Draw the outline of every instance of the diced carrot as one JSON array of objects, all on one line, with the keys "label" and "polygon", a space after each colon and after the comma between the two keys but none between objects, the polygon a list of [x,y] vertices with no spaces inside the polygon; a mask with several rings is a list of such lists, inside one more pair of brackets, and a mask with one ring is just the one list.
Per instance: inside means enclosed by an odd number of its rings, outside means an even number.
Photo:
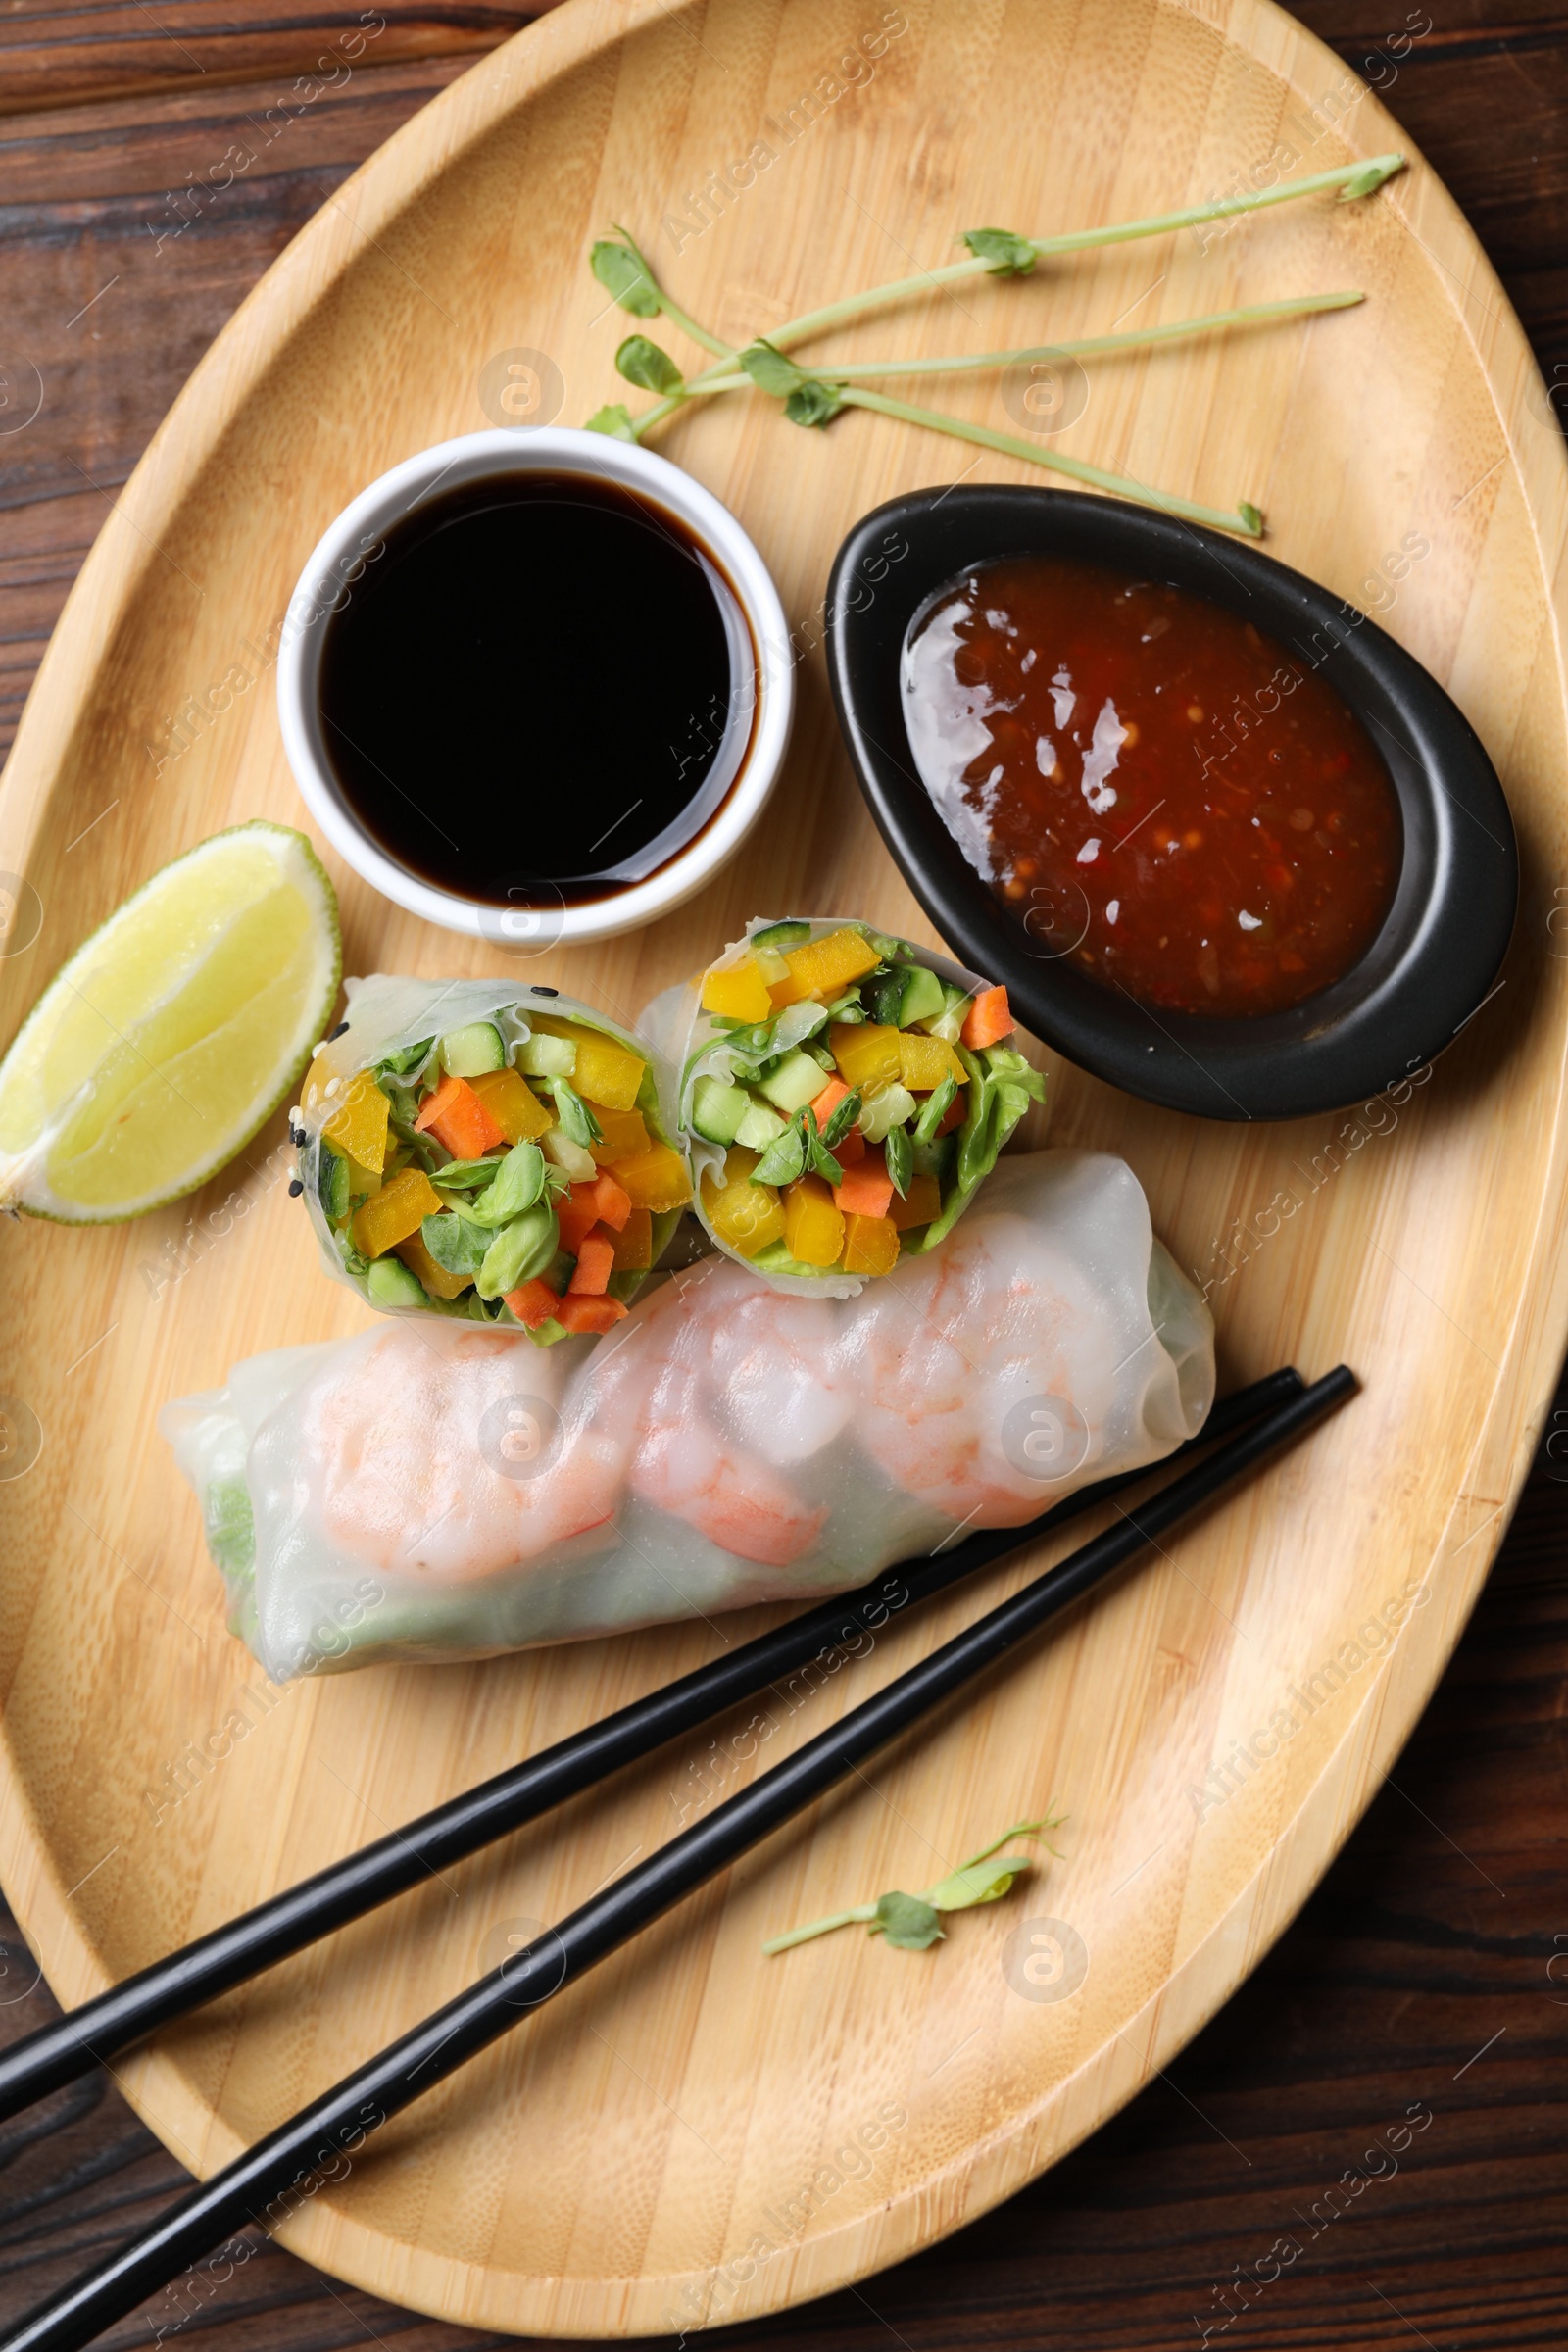
[{"label": "diced carrot", "polygon": [[448,1074],[423,1106],[415,1122],[417,1131],[432,1133],[457,1159],[476,1158],[507,1139],[505,1131],[465,1079]]},{"label": "diced carrot", "polygon": [[445,1076],[426,1101],[415,1121],[416,1131],[425,1131],[432,1128],[450,1106],[456,1103],[465,1082],[449,1074]]},{"label": "diced carrot", "polygon": [[831,1148],[832,1155],[846,1168],[856,1165],[864,1159],[867,1149],[865,1140],[858,1127],[854,1127],[836,1141]]},{"label": "diced carrot", "polygon": [[589,1183],[573,1186],[569,1195],[559,1198],[556,1203],[562,1249],[575,1255],[585,1238],[599,1220],[597,1207],[591,1196],[594,1189]]},{"label": "diced carrot", "polygon": [[594,1202],[598,1220],[616,1233],[623,1230],[632,1207],[630,1197],[610,1172],[602,1171],[592,1183],[582,1183],[572,1188],[574,1194]]},{"label": "diced carrot", "polygon": [[846,1215],[877,1219],[887,1218],[894,1189],[882,1149],[868,1150],[861,1161],[844,1168],[843,1181],[833,1190],[834,1204]]},{"label": "diced carrot", "polygon": [[606,1333],[629,1311],[623,1302],[608,1296],[585,1296],[577,1293],[561,1299],[556,1318],[568,1333],[594,1335]]},{"label": "diced carrot", "polygon": [[630,1204],[626,1220],[616,1234],[614,1255],[614,1271],[646,1272],[652,1267],[652,1213],[645,1207]]},{"label": "diced carrot", "polygon": [[539,1277],[528,1280],[505,1296],[505,1302],[520,1323],[531,1330],[554,1318],[558,1318],[563,1301]]},{"label": "diced carrot", "polygon": [[890,1202],[889,1215],[896,1230],[901,1233],[931,1223],[939,1214],[941,1206],[940,1186],[935,1178],[925,1174],[915,1174],[910,1177],[906,1199],[894,1197]]},{"label": "diced carrot", "polygon": [[962,1124],[967,1112],[967,1092],[961,1086],[937,1127],[936,1132],[938,1136],[945,1135],[953,1131]]},{"label": "diced carrot", "polygon": [[583,1240],[576,1253],[577,1263],[568,1285],[568,1295],[603,1296],[606,1292],[614,1261],[615,1247],[613,1236],[594,1231]]},{"label": "diced carrot", "polygon": [[810,1104],[819,1129],[823,1129],[840,1102],[846,1098],[852,1089],[836,1073],[829,1076],[820,1094]]},{"label": "diced carrot", "polygon": [[996,1044],[1013,1031],[1014,1023],[1009,1010],[1005,986],[994,986],[980,992],[971,1003],[966,1012],[961,1031],[962,1042],[973,1052]]}]

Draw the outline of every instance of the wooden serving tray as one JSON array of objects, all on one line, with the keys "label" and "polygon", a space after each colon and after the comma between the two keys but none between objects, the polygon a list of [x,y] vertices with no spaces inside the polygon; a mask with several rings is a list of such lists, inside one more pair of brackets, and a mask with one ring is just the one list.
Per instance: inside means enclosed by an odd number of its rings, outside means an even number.
[{"label": "wooden serving tray", "polygon": [[[1213,1127],[1146,1109],[1064,1066],[1054,1073],[1054,1138],[1124,1152],[1178,1257],[1212,1283],[1225,1381],[1348,1359],[1365,1394],[1286,1462],[548,2009],[372,2142],[281,2234],[326,2270],[449,2319],[544,2335],[658,2333],[787,2306],[893,2262],[1004,2197],[1113,2113],[1224,2001],[1318,1879],[1407,1736],[1464,1624],[1531,1452],[1568,1324],[1562,1115],[1568,1003],[1563,686],[1557,607],[1566,485],[1562,440],[1507,301],[1450,200],[1418,160],[1372,204],[1286,207],[1202,245],[1194,235],[1073,259],[1024,285],[985,282],[861,332],[861,350],[1012,343],[1351,283],[1372,301],[1318,323],[1091,366],[1089,405],[1062,446],[1193,496],[1260,500],[1276,553],[1377,615],[1451,688],[1498,762],[1522,838],[1526,901],[1503,985],[1443,1060],[1357,1113],[1287,1128]],[[510,353],[546,354],[572,422],[617,392],[611,358],[626,323],[586,272],[587,243],[613,218],[644,235],[683,300],[738,341],[810,302],[947,257],[960,228],[997,221],[1035,232],[1157,211],[1281,168],[1301,172],[1407,142],[1329,52],[1261,0],[574,0],[448,89],[325,206],[220,335],[140,466],[78,582],[38,679],[0,803],[0,865],[38,893],[42,931],[0,966],[0,1037],[91,926],[164,859],[230,821],[303,815],[280,751],[270,666],[288,590],[317,536],[353,492],[419,446],[481,425]],[[273,1690],[226,1633],[193,1506],[153,1428],[156,1408],[254,1349],[352,1331],[366,1311],[319,1273],[277,1122],[196,1201],[116,1232],[23,1226],[7,1235],[3,1382],[42,1425],[37,1462],[4,1490],[2,1876],[53,1985],[70,2004],[460,1788],[745,1637],[757,1620],[705,1623],[468,1668],[383,1669]],[[493,1961],[516,1923],[550,1920],[1021,1580],[1037,1562],[979,1580],[830,1675],[792,1687],[226,2000],[117,2070],[138,2111],[193,2171],[208,2172]],[[828,560],[855,516],[911,484],[1025,471],[861,415],[808,436],[749,397],[689,416],[658,443],[734,506],[772,566],[799,635],[802,713],[788,772],[749,851],[705,896],[648,934],[517,966],[628,1016],[759,911],[833,908],[930,937],[864,815],[837,739],[818,652]],[[937,1872],[1053,1796],[1067,1810],[1062,1858],[923,1957],[848,1935],[764,1962],[767,1931]],[[477,973],[503,960],[398,913],[340,870],[348,968]],[[936,397],[1003,424],[994,378]],[[690,209],[712,172],[736,191],[705,226]]]}]

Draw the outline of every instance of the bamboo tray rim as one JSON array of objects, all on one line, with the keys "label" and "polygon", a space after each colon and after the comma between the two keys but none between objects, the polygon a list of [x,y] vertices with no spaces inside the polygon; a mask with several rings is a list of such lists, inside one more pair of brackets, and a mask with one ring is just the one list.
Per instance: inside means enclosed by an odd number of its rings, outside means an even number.
[{"label": "bamboo tray rim", "polygon": [[[1047,2114],[1072,2119],[1052,2143],[1052,2162],[1103,2124],[1216,2013],[1293,1918],[1370,1802],[1368,1761],[1391,1762],[1425,1709],[1484,1582],[1535,1449],[1568,1337],[1568,1254],[1555,1249],[1568,1197],[1562,1082],[1551,1108],[1550,1170],[1531,1230],[1528,1278],[1514,1301],[1506,1355],[1437,1552],[1451,1568],[1430,1616],[1443,1630],[1418,1662],[1407,1644],[1393,1644],[1376,1666],[1324,1768],[1270,1851],[1204,1936],[1136,2014],[1137,2035],[1093,2052],[1015,2120],[972,2143],[881,2205],[819,2231],[778,2255],[766,2292],[736,2316],[757,2317],[831,2290],[910,2254],[1002,2201],[1035,2176]],[[24,873],[47,823],[51,794],[96,668],[193,476],[210,460],[233,415],[262,389],[274,357],[372,239],[502,118],[630,35],[699,11],[704,0],[567,0],[452,83],[355,172],[273,264],[215,341],[156,434],[74,583],[27,702],[0,807],[0,860]],[[1529,345],[1494,271],[1454,203],[1371,91],[1356,107],[1354,151],[1368,156],[1398,145],[1411,167],[1380,193],[1435,262],[1492,396],[1529,514],[1549,612],[1558,696],[1562,694],[1568,456],[1561,438],[1520,429],[1537,371]],[[68,2003],[106,1984],[0,1726],[0,1866],[29,1942]],[[437,2296],[408,2271],[406,2247],[322,2207],[308,2210],[277,2233],[290,2248],[364,2286],[451,2319],[459,2278],[512,2277],[536,2298],[531,2313],[495,2324],[534,2328],[547,2279],[447,2262],[454,2288]],[[1195,13],[1279,74],[1304,59],[1341,74],[1336,55],[1266,0],[1221,0]],[[608,2287],[592,2327],[549,2322],[551,2334],[641,2333],[656,2305],[710,2274],[625,2279],[620,2303]],[[172,2062],[155,2056],[133,2068],[123,2087],[149,2124],[179,2079]],[[218,2118],[201,2152],[205,2174],[236,2153],[241,2143]]]}]

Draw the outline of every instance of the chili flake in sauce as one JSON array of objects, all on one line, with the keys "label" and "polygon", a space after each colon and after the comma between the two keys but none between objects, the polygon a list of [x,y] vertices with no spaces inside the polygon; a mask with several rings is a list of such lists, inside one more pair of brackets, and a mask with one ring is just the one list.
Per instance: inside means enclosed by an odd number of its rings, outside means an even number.
[{"label": "chili flake in sauce", "polygon": [[1135,581],[1079,559],[1023,557],[979,565],[933,598],[909,630],[902,676],[906,720],[918,770],[950,833],[1044,956],[1059,956],[1152,1007],[1235,1017],[1280,1011],[1322,990],[1354,966],[1382,926],[1399,878],[1403,831],[1394,784],[1361,724],[1334,690],[1298,657],[1217,605],[1170,583]]}]

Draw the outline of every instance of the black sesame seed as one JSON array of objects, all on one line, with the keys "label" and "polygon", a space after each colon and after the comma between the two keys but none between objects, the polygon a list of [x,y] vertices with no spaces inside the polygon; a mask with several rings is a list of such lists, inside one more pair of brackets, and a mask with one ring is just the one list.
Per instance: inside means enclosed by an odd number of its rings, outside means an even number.
[{"label": "black sesame seed", "polygon": [[350,1022],[346,1019],[330,1032],[326,1041],[328,1043],[334,1042],[349,1030]]},{"label": "black sesame seed", "polygon": [[303,1182],[296,1178],[290,1181],[287,1189],[290,1198],[297,1198],[303,1195],[304,1189]]},{"label": "black sesame seed", "polygon": [[560,992],[551,987],[536,985],[531,987],[530,993],[538,996],[552,999],[558,997]]}]

